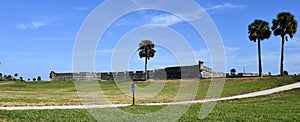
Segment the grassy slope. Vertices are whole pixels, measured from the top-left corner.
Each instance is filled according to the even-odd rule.
[[[0,88],[0,106],[8,106],[49,105],[73,105],[80,104],[80,100],[77,95],[75,87],[73,82],[37,82],[33,83],[15,82],[8,82],[5,84],[1,83]],[[223,89],[222,96],[229,96],[256,91],[267,89],[288,84],[300,81],[300,77],[267,77],[263,78],[232,78],[226,79],[226,83]],[[165,82],[165,86],[160,93],[156,96],[152,98],[142,100],[138,98],[137,103],[150,102],[168,102],[172,100],[176,94],[180,86],[180,82],[181,81],[177,80]],[[114,103],[131,103],[131,98],[118,89],[117,85],[113,82],[100,82],[100,86],[109,99]],[[203,99],[205,96],[211,79],[200,80],[200,83],[196,99]],[[137,86],[141,87],[145,87],[151,83],[149,82],[136,82]],[[188,83],[187,85],[183,86],[187,89],[190,87]],[[127,83],[129,87],[131,83]],[[135,93],[138,95],[141,93]]]
[[[267,96],[237,100],[219,102],[212,112],[203,120],[198,120],[198,114],[202,104],[193,104],[187,112],[178,121],[300,121],[300,89],[296,89],[294,90],[277,93]],[[39,110],[17,111],[6,111],[0,110],[0,121],[96,121],[92,116],[88,114],[87,110]],[[132,106],[130,107],[121,108],[125,111],[135,113],[147,113],[159,110],[165,106]]]

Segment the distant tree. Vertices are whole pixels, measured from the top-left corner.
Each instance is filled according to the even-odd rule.
[[[144,57],[145,59],[145,80],[149,79],[148,78],[147,65],[147,61],[151,59],[149,58],[153,58],[156,52],[155,48],[154,50],[155,45],[151,42],[153,41],[148,40],[144,40],[140,42],[139,45],[139,57],[142,58]]]
[[[33,81],[36,81],[36,78],[33,78]]]
[[[18,80],[18,73],[15,73],[14,75],[14,79],[17,80]]]
[[[254,20],[254,22],[253,22],[248,26],[248,30],[249,36],[248,36],[250,40],[256,42],[257,40],[258,44],[258,57],[259,71],[259,75],[260,77],[262,76],[262,72],[261,55],[261,41],[265,39],[268,39],[271,35],[271,31],[269,25],[269,23],[265,21],[261,20],[256,20],[258,19]]]
[[[2,77],[3,75],[1,72],[0,75],[0,79],[4,78]]]
[[[5,78],[10,81],[11,79],[12,81],[12,76],[10,75],[9,75]]]
[[[230,72],[231,75],[234,76],[236,75],[236,69],[231,69]]]
[[[41,76],[38,76],[37,79],[39,81],[41,81]]]
[[[18,75],[18,73],[15,73],[14,76],[15,79],[17,79]]]
[[[284,45],[285,41],[288,41],[288,36],[287,36],[288,34],[290,38],[293,38],[297,30],[298,26],[298,24],[294,17],[295,16],[288,12],[282,12],[278,14],[277,15],[276,19],[273,19],[272,23],[273,23],[272,29],[275,36],[280,36],[282,40],[281,41],[282,45],[281,46],[281,52],[280,69],[280,75],[283,75],[283,71],[284,55]]]
[[[20,81],[24,81],[23,78],[24,77],[19,77]]]
[[[30,81],[30,78],[28,78],[27,81]]]
[[[3,78],[5,81],[7,79],[7,75],[4,75]]]
[[[56,73],[52,70],[49,74],[49,78],[52,79],[55,74]]]
[[[289,76],[288,71],[283,71],[283,76],[288,76],[288,74]]]

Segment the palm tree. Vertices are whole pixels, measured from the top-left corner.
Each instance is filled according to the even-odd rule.
[[[149,58],[153,58],[156,52],[157,51],[153,49],[155,45],[151,42],[153,41],[148,40],[144,40],[140,42],[139,45],[139,49],[138,47],[139,53],[139,57],[141,58],[145,57],[145,80],[149,79],[148,78],[147,67],[147,61],[151,59]]]
[[[265,21],[261,20],[257,20],[257,18],[255,21],[248,26],[249,39],[252,41],[256,42],[257,40],[258,44],[258,53],[259,69],[259,74],[260,78],[262,75],[262,71],[261,56],[261,44],[260,44],[262,40],[267,39],[271,36],[271,32],[270,30],[269,23]]]
[[[231,75],[234,76],[236,75],[236,69],[231,69],[230,72]]]
[[[288,41],[288,36],[285,35],[289,35],[290,38],[293,38],[297,30],[298,26],[297,22],[292,14],[288,12],[282,12],[278,14],[277,13],[277,18],[272,20],[273,26],[272,25],[273,34],[276,36],[280,36],[282,40],[281,54],[280,67],[280,75],[283,75],[283,70],[284,52],[284,42],[287,41]]]
[[[14,76],[17,81],[18,75],[18,73],[15,73]]]
[[[19,77],[20,81],[23,81],[23,77]]]
[[[39,81],[41,81],[41,76],[38,76],[37,79]]]

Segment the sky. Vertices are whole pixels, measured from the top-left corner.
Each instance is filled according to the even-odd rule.
[[[13,75],[17,73],[25,79],[41,76],[45,80],[49,80],[49,74],[51,70],[58,72],[72,72],[73,53],[77,35],[86,19],[96,8],[106,2],[101,0],[45,0],[41,1],[35,0],[2,0],[0,6],[1,21],[0,26],[0,63],[0,73],[8,75]],[[286,11],[292,13],[299,22],[300,10],[299,6],[299,1],[267,0],[195,0],[194,2],[203,8],[208,14],[215,25],[223,41],[226,57],[226,72],[233,68],[239,72],[243,72],[243,67],[246,63],[246,72],[258,72],[257,58],[257,43],[253,42],[248,39],[248,25],[256,19],[261,19],[268,22],[272,27],[272,20],[280,12]],[[156,25],[170,29],[179,34],[189,44],[193,54],[197,59],[192,61],[196,64],[198,60],[204,60],[206,66],[211,66],[210,54],[206,44],[194,28],[185,20],[171,13],[165,11],[154,9],[146,9],[132,12],[120,17],[109,25],[107,29],[100,39],[95,52],[95,72],[102,72],[113,71],[112,62],[121,51],[116,51],[119,43],[129,38],[131,34],[143,29],[148,25]],[[273,35],[268,39],[262,41],[262,57],[263,73],[279,74],[279,67],[281,44],[281,38]],[[296,74],[300,73],[300,32],[297,32],[293,39],[286,42],[285,49],[285,60],[284,69],[291,74]],[[157,52],[155,56],[149,62],[149,69],[163,68],[169,66],[180,65],[177,55],[186,56],[185,49],[179,54],[175,54],[166,46],[158,44],[155,48]],[[144,59],[140,59],[137,52],[132,52],[127,60],[128,65],[126,70],[143,70],[144,66]],[[156,35],[151,29],[141,34],[132,34],[142,36],[146,39],[159,43],[155,38],[167,38],[163,35]],[[195,21],[201,21],[201,13],[195,13],[194,18],[186,18]],[[112,7],[110,11],[103,11],[104,13],[113,14],[116,8]],[[179,6],[178,9],[185,6],[170,2],[170,6]],[[171,41],[169,42],[181,48],[183,45]],[[139,0],[127,0],[134,4],[138,4]],[[121,49],[132,48],[129,46],[123,45]],[[97,22],[105,21],[105,18],[97,20]],[[116,4],[121,4],[126,0],[117,2]],[[136,40],[136,49],[140,40]],[[192,63],[183,65],[194,65]]]

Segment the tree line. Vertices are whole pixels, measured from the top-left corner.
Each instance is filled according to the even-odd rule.
[[[256,19],[249,25],[248,26],[248,32],[249,36],[248,37],[250,40],[258,43],[258,64],[259,70],[258,72],[260,77],[262,76],[262,72],[261,55],[261,41],[265,39],[269,39],[273,31],[273,35],[281,37],[281,49],[280,68],[280,76],[284,75],[284,67],[283,69],[284,61],[284,47],[285,41],[289,41],[288,40],[293,38],[297,31],[298,25],[297,21],[294,16],[294,15],[289,12],[279,12],[281,13],[277,14],[276,18],[272,20],[272,27],[270,27],[268,22],[263,20]]]
[[[20,77],[18,73],[16,73],[12,76],[13,75],[7,75],[0,73],[0,81],[26,81],[21,75]],[[42,80],[41,76],[36,77],[38,78],[32,78],[32,81],[42,81]],[[28,77],[27,81],[31,81],[30,77],[29,79]]]

